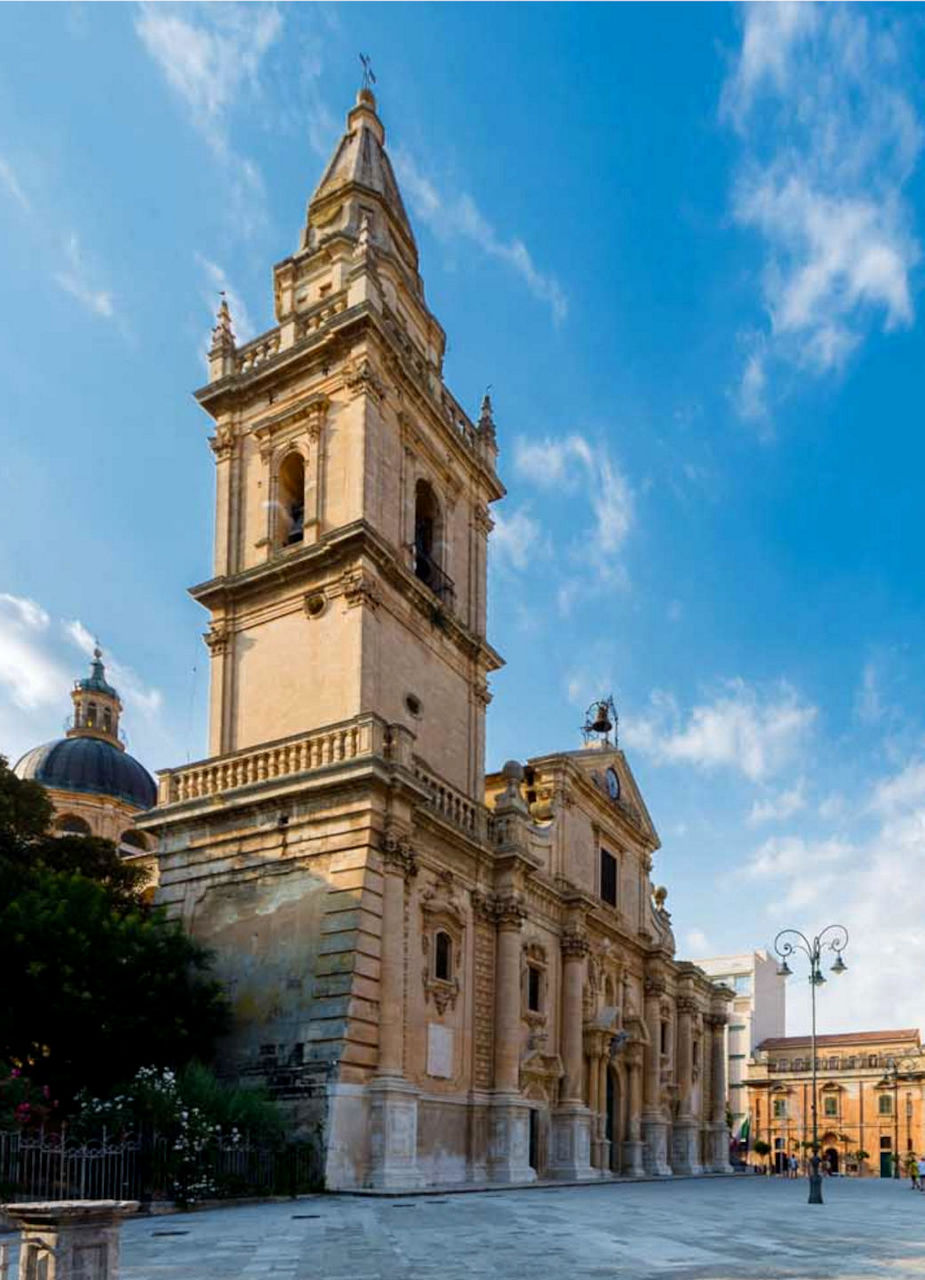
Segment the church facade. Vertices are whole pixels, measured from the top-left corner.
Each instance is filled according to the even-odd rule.
[[[322,1144],[327,1187],[384,1189],[727,1170],[724,1024],[730,994],[689,963],[677,962],[665,896],[650,880],[658,838],[623,753],[604,732],[588,748],[507,764],[499,775],[484,776],[484,732],[489,676],[502,662],[487,639],[486,576],[492,503],[503,496],[491,403],[472,421],[443,383],[444,332],[426,305],[413,234],[388,156],[373,94],[363,89],[309,207],[298,251],[273,268],[276,326],[240,347],[223,301],[210,350],[210,380],[196,396],[215,424],[216,516],[213,576],[192,591],[210,615],[211,688],[209,758],[160,774],[157,806],[138,821],[159,843],[159,901],[211,950],[234,1005],[234,1030],[222,1048],[222,1068],[241,1079],[262,1079],[288,1107],[294,1131]]]

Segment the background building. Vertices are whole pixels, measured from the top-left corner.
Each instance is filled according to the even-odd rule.
[[[892,1176],[894,1153],[898,1152],[902,1166],[908,1153],[925,1154],[925,1067],[919,1030],[907,1030],[817,1035],[817,1121],[822,1155],[832,1170]],[[747,1079],[752,1138],[768,1141],[772,1149],[771,1160],[779,1166],[784,1153],[804,1155],[812,1136],[812,1080],[811,1041],[809,1037],[780,1037],[763,1040],[749,1065]],[[869,1157],[860,1162],[856,1153],[866,1149]],[[754,1154],[751,1162],[762,1163]]]
[[[73,712],[65,737],[32,748],[14,765],[14,772],[19,778],[35,780],[45,787],[55,808],[55,830],[63,834],[94,835],[113,841],[125,857],[145,856],[154,843],[133,825],[136,816],[156,803],[156,783],[143,765],[127,752],[119,730],[122,706],[117,690],[107,681],[100,647],[95,648],[89,676],[75,682],[71,693]]]
[[[699,960],[697,965],[718,984],[729,987],[734,993],[726,1034],[728,1098],[732,1119],[732,1134],[738,1137],[748,1116],[746,1077],[747,1064],[757,1045],[763,1040],[785,1035],[786,979],[777,974],[777,965],[764,950],[736,955]]]

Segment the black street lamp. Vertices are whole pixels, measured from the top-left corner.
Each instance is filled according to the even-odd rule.
[[[848,943],[848,934],[843,925],[828,925],[810,942],[799,930],[783,929],[774,940],[774,949],[781,959],[777,972],[779,976],[788,977],[793,973],[787,961],[798,950],[806,954],[810,963],[811,1008],[812,1012],[811,1033],[812,1077],[811,1111],[812,1121],[812,1149],[810,1183],[808,1204],[823,1204],[817,1116],[816,998],[816,989],[827,981],[822,972],[822,956],[825,951],[833,951],[836,957],[830,971],[840,975],[847,970],[842,954]]]

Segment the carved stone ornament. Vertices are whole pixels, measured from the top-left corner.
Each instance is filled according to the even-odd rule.
[[[382,602],[377,581],[367,570],[358,567],[345,572],[341,582],[343,594],[349,608],[365,606],[375,609]]]
[[[461,989],[460,977],[463,961],[463,943],[466,921],[465,911],[457,895],[451,873],[443,873],[436,882],[423,891],[420,898],[422,917],[422,950],[424,957],[422,973],[425,1000],[432,999],[441,1017],[448,1008],[454,1008]],[[437,934],[446,932],[452,943],[452,965],[449,978],[439,978],[434,972],[434,963],[431,953]]]
[[[676,1003],[677,1010],[680,1015],[696,1015],[698,1006],[696,1001],[693,997],[686,995],[678,996]]]
[[[385,394],[385,387],[374,366],[367,356],[349,357],[344,363],[342,373],[344,387],[355,397],[362,394],[371,394],[380,400]]]
[[[495,920],[499,927],[520,929],[527,916],[527,912],[522,902],[513,893],[495,898]]]
[[[408,833],[388,827],[381,840],[380,849],[384,869],[404,876],[407,881],[417,875],[418,869],[417,862]]]
[[[561,935],[560,945],[563,956],[567,959],[576,958],[580,959],[586,956],[590,950],[590,944],[588,938],[583,934],[575,930],[570,930]]]
[[[644,984],[644,994],[647,999],[661,998],[665,994],[666,988],[666,982],[664,978],[656,976],[646,976]]]
[[[231,638],[231,631],[224,622],[213,622],[209,630],[203,637],[212,657],[217,657],[227,652]]]
[[[714,1029],[725,1027],[728,1021],[728,1015],[724,1012],[711,1012],[703,1016],[704,1024]]]
[[[230,455],[233,449],[235,440],[235,430],[228,422],[218,425],[214,434],[209,441],[211,449],[218,460],[226,458]]]

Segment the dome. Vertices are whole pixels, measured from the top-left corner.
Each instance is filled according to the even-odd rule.
[[[146,810],[156,803],[156,785],[154,779],[139,762],[115,745],[100,738],[80,736],[56,740],[34,748],[25,754],[14,767],[14,772],[19,778],[37,781],[48,788],[109,796]]]

